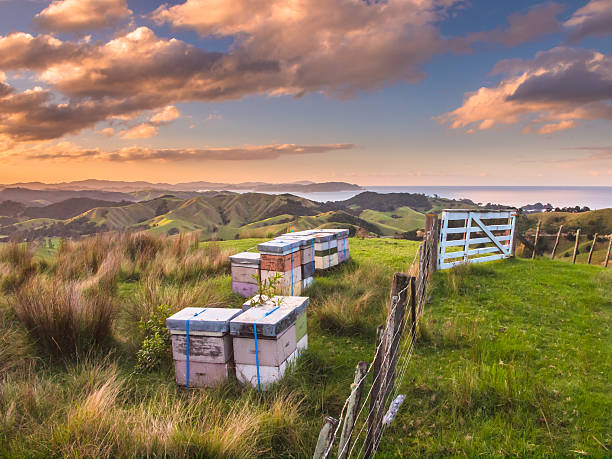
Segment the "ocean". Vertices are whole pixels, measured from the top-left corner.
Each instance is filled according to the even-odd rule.
[[[551,203],[554,207],[581,206],[587,206],[592,209],[612,208],[612,187],[572,187],[550,186],[496,186],[490,187],[480,186],[371,186],[363,190],[335,192],[321,192],[307,193],[291,192],[295,195],[319,202],[346,200],[364,191],[372,191],[380,193],[422,193],[430,196],[437,195],[441,197],[455,199],[467,198],[476,203],[490,203],[518,207],[539,202],[543,204]]]

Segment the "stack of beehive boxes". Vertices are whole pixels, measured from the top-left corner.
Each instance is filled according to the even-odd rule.
[[[214,387],[226,380],[233,372],[233,352],[232,339],[229,333],[230,325],[230,320],[242,313],[242,309],[218,308],[195,308],[191,307],[184,309],[168,318],[165,323],[171,334],[173,356],[175,369],[176,384],[188,387]]]
[[[252,252],[243,252],[230,256],[232,279],[232,291],[245,297],[250,297],[256,294],[258,290],[258,280],[260,277],[260,254]]]
[[[337,241],[334,235],[329,233],[319,232],[314,234],[315,242],[315,268],[318,270],[325,270],[337,265],[338,264]]]
[[[314,236],[291,233],[288,233],[276,239],[285,240],[298,241],[300,245],[301,261],[302,291],[314,285],[315,260],[314,259]]]
[[[348,260],[349,256],[349,247],[348,243],[349,229],[323,229],[319,232],[325,233],[329,233],[336,239],[338,259],[338,263],[342,263]]]
[[[270,282],[270,280],[276,278],[276,282],[277,292],[287,295],[300,295],[302,290],[302,266],[300,245],[300,241],[283,239],[278,239],[257,245],[261,256],[261,278],[262,282]]]
[[[309,297],[292,297],[275,296],[271,298],[265,298],[262,302],[257,296],[244,304],[248,309],[230,321],[230,330],[233,340],[234,358],[236,366],[236,376],[239,381],[262,389],[282,378],[288,365],[298,357],[300,351],[307,347],[306,310],[309,303]]]

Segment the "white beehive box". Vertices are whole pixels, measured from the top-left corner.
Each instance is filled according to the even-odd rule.
[[[166,325],[171,334],[173,357],[175,365],[175,375],[177,384],[192,387],[212,387],[220,384],[230,376],[232,368],[233,350],[233,343],[229,334],[229,321],[243,311],[239,309],[219,308],[186,308],[166,319]]]
[[[246,301],[242,308],[249,308],[230,322],[230,332],[233,338],[234,356],[236,364],[236,377],[243,383],[264,388],[283,377],[287,365],[292,359],[297,357],[297,331],[296,320],[300,317],[299,329],[303,329],[302,317],[309,303],[309,298],[294,296],[276,296],[265,300],[262,306],[255,306],[257,298]],[[300,331],[302,341],[305,335]],[[303,350],[303,341],[301,345]]]

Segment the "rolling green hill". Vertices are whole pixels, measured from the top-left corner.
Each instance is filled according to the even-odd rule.
[[[203,238],[228,239],[247,237],[268,237],[287,231],[326,227],[347,227],[354,234],[359,231],[382,236],[392,236],[420,229],[424,226],[424,212],[445,208],[464,206],[475,207],[474,203],[425,196],[421,194],[400,193],[384,194],[365,192],[346,201],[320,203],[289,194],[239,193],[227,192],[180,193],[158,196],[159,190],[143,190],[130,195],[153,198],[136,202],[123,201],[116,204],[84,197],[73,198],[43,207],[28,207],[22,204],[10,202],[0,203],[0,236],[10,237],[22,240],[31,240],[43,237],[72,237],[106,231],[145,230],[155,234],[174,234],[179,232],[200,231]],[[47,217],[42,219],[33,216]]]
[[[580,229],[583,234],[592,234],[597,233],[601,235],[612,234],[612,208],[602,209],[578,213],[560,212],[550,212],[530,214],[522,218],[520,228],[523,230],[531,228],[535,229],[539,220],[543,221],[541,230],[546,233],[556,233],[561,223],[564,227],[564,231],[573,231]]]

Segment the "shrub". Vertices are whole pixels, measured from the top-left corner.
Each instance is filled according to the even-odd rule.
[[[160,365],[168,355],[168,351],[170,343],[170,334],[167,329],[165,324],[166,318],[172,314],[171,308],[167,305],[163,304],[155,308],[147,321],[142,320],[139,324],[144,333],[144,338],[140,348],[137,354],[137,370],[142,371],[147,371],[159,367]]]
[[[74,357],[84,353],[107,340],[110,336],[115,311],[111,297],[98,289],[87,289],[75,282],[59,282],[55,279],[38,275],[22,286],[17,292],[13,301],[14,310],[32,337],[41,347],[52,355],[63,357]]]

